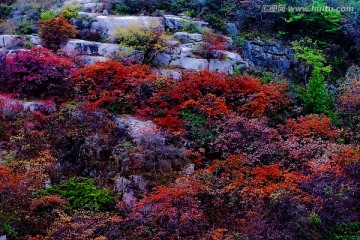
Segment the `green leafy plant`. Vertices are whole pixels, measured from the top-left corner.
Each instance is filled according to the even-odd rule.
[[[337,11],[328,11],[320,10],[329,7],[321,0],[317,0],[306,6],[309,9],[314,11],[306,12],[307,13],[301,12],[289,11],[288,13],[289,17],[285,20],[288,25],[290,29],[300,29],[305,32],[319,39],[328,40],[328,37],[334,36],[342,28],[340,23],[342,16],[341,12]]]
[[[163,30],[155,28],[157,23],[154,23],[154,28],[147,28],[140,26],[137,24],[133,24],[126,28],[122,28],[118,29],[116,35],[121,46],[127,46],[140,51],[144,53],[146,63],[147,62],[151,62],[154,57],[161,51],[165,50],[166,46],[165,39],[165,35],[163,34]]]
[[[343,224],[336,227],[333,231],[331,235],[331,239],[334,240],[356,240],[360,239],[360,222],[351,222],[349,223]]]
[[[62,16],[67,19],[76,18],[79,16],[79,7],[77,6],[69,5],[65,5],[62,10],[60,14]]]
[[[296,59],[302,61],[307,65],[312,67],[311,77],[309,82],[306,87],[300,91],[300,96],[305,104],[305,111],[312,113],[325,113],[330,117],[334,117],[334,113],[331,109],[331,98],[325,86],[325,74],[330,73],[331,71],[331,66],[326,64],[326,60],[322,52],[311,39],[303,39],[305,40],[296,41],[292,42],[292,46],[295,51]]]
[[[77,180],[70,179],[65,183],[61,185],[57,186],[51,186],[47,189],[41,190],[35,196],[54,195],[58,194],[62,196],[67,199],[68,202],[71,209],[79,209],[84,210],[99,211],[110,210],[114,207],[115,199],[108,190],[98,189],[95,185],[95,179],[75,179]]]
[[[50,20],[54,18],[55,18],[55,13],[52,11],[42,11],[40,15],[40,20],[43,21]]]

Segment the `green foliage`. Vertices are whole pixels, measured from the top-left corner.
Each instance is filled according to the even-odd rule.
[[[325,86],[325,74],[331,72],[331,66],[326,64],[326,60],[321,50],[317,48],[316,43],[309,39],[304,40],[292,42],[292,46],[295,51],[295,55],[297,60],[302,60],[307,65],[312,66],[312,71],[310,80],[305,89],[301,89],[300,96],[305,104],[305,111],[309,113],[323,113],[328,115],[333,120],[335,120],[335,115],[331,109],[332,101],[330,96]]]
[[[296,59],[305,61],[305,64],[309,65],[315,69],[316,68],[321,72],[325,73],[329,73],[331,70],[331,66],[325,66],[326,62],[325,56],[323,54],[322,50],[317,47],[317,42],[307,38],[304,39],[296,41],[293,41],[291,44],[294,50],[295,50]]]
[[[101,189],[96,188],[94,179],[80,179],[74,180],[70,179],[64,184],[57,186],[51,186],[47,189],[41,190],[35,196],[54,195],[59,194],[68,200],[69,205],[71,209],[79,209],[84,210],[99,211],[110,210],[114,207],[115,199],[109,191]]]
[[[123,3],[119,3],[121,4],[117,4],[114,9],[115,12],[122,15],[128,14],[132,13],[131,9],[126,5]]]
[[[356,240],[360,239],[360,222],[351,222],[349,223],[343,224],[336,227],[333,231],[331,235],[331,239],[334,240]]]
[[[310,222],[315,225],[320,225],[321,223],[321,221],[319,215],[315,213],[311,213],[313,214],[310,214]]]
[[[0,20],[3,19],[7,19],[10,15],[11,11],[12,13],[13,8],[14,7],[0,4]]]
[[[54,12],[49,10],[50,11],[42,11],[40,15],[40,20],[44,21],[46,20],[50,20],[54,18],[55,18],[55,14]]]
[[[157,23],[154,22],[154,29],[150,29],[142,27],[137,24],[133,24],[126,28],[119,28],[116,34],[121,46],[126,46],[131,47],[144,53],[146,62],[149,62],[160,52],[166,49],[165,36],[162,30],[156,29]]]
[[[198,33],[202,34],[204,31],[204,29],[200,27],[199,26],[199,25],[192,21],[183,21],[185,20],[181,21],[181,25],[183,26],[182,31],[192,33]]]
[[[285,21],[290,25],[289,28],[299,28],[303,31],[319,39],[328,40],[327,37],[336,35],[341,28],[340,23],[342,16],[341,12],[337,11],[330,11],[318,10],[328,7],[322,0],[317,0],[308,5],[308,9],[313,9],[315,10],[307,13],[290,11],[288,12],[289,16]]]
[[[29,34],[33,33],[33,26],[34,22],[35,21],[31,20],[24,19],[21,23],[20,21],[19,29],[20,33],[25,34]]]
[[[180,118],[185,120],[186,121],[185,124],[184,124],[191,136],[196,139],[200,138],[203,134],[204,133],[204,129],[203,129],[205,125],[207,120],[206,116],[203,115],[195,112],[194,110],[188,109],[184,109],[180,114]]]
[[[65,5],[62,10],[60,14],[62,16],[67,19],[76,18],[78,18],[79,14],[79,7],[77,6],[69,5]]]

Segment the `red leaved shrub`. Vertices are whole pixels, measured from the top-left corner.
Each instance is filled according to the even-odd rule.
[[[49,20],[41,21],[40,27],[41,33],[40,37],[45,44],[46,47],[50,49],[55,51],[59,49],[61,44],[68,40],[69,38],[73,38],[77,35],[77,30],[63,17],[57,17],[59,18],[54,18]]]
[[[66,59],[58,56],[49,50],[42,48],[34,48],[28,51],[23,50],[15,54],[7,55],[6,60],[6,78],[0,83],[2,92],[12,93],[19,97],[36,98],[42,98],[54,96],[58,96],[61,97],[66,95],[66,91],[68,91],[68,80],[72,73],[73,63]]]

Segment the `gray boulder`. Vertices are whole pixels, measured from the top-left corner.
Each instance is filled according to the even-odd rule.
[[[292,64],[294,60],[294,53],[291,47],[287,45],[280,41],[264,41],[257,39],[252,41],[245,41],[244,48],[244,55],[253,63],[255,67],[259,67],[263,68],[272,69],[277,72],[286,72],[291,69]]]
[[[110,38],[114,36],[118,28],[128,28],[133,25],[137,25],[141,27],[150,28],[159,28],[164,29],[165,27],[164,23],[164,19],[160,17],[138,16],[96,16],[95,19],[96,21],[92,23],[91,29],[97,30],[104,34],[109,36]]]
[[[183,29],[185,25],[192,24],[199,29],[206,28],[210,25],[206,22],[202,21],[192,21],[194,20],[184,18],[184,17],[172,15],[164,15],[166,29],[168,29],[172,31],[177,31]]]

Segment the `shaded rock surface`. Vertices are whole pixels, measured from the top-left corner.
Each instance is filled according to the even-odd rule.
[[[244,54],[247,59],[252,62],[255,67],[257,67],[274,70],[278,72],[287,72],[291,67],[294,61],[294,53],[291,47],[287,45],[280,41],[265,41],[257,39],[252,41],[245,41],[244,48]]]

